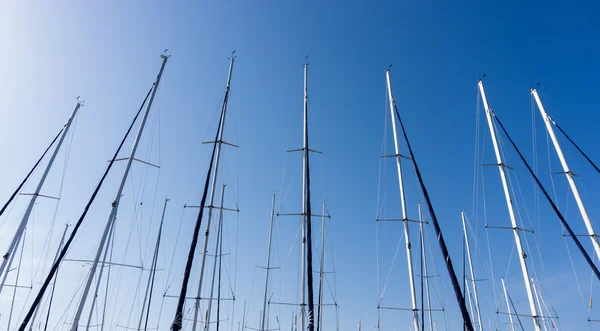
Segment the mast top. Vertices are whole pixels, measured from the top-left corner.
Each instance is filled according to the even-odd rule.
[[[388,72],[391,70],[392,64],[389,64],[389,65],[385,71]]]
[[[169,49],[166,49],[162,52],[164,53],[159,56],[163,59],[167,59],[171,57],[172,56],[167,54],[168,50]]]
[[[234,50],[233,52],[232,50],[231,57],[228,58],[231,60],[232,60],[236,58],[238,56],[235,56],[236,50]]]
[[[304,62],[303,67],[308,67],[309,64],[308,59],[308,55],[306,55],[305,58],[305,64]]]
[[[80,107],[84,106],[85,102],[86,101],[81,101],[80,98],[80,96],[78,96],[76,97],[77,103]]]

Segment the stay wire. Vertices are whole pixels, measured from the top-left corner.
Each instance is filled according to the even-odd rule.
[[[155,86],[155,83],[153,83],[137,113],[130,125],[126,133],[106,169],[99,182],[72,231],[67,241],[62,249],[58,258],[53,264],[51,269],[40,289],[21,325],[19,326],[18,331],[24,331],[32,316],[35,310],[39,304],[58,268],[60,264],[67,252],[92,204],[94,201],[103,183],[114,163],[129,134],[134,126],[137,119],[142,111],[147,100]]]

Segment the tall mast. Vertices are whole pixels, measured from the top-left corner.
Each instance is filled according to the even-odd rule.
[[[303,152],[303,179],[302,200],[303,204],[302,209],[302,232],[303,236],[302,245],[302,302],[301,306],[302,320],[302,331],[306,330],[310,331],[314,331],[314,317],[313,282],[312,259],[312,235],[311,216],[310,179],[310,171],[308,137],[308,104],[307,81],[308,61],[303,65],[304,71],[304,107]],[[305,307],[308,306],[308,324],[305,329]],[[306,298],[306,290],[308,295]]]
[[[62,134],[53,153],[37,186],[35,192],[31,195],[31,199],[26,209],[14,235],[6,252],[2,257],[2,261],[0,263],[0,277],[4,276],[0,284],[0,294],[5,284],[6,276],[9,272],[13,260],[12,255],[17,249],[23,236],[28,221],[41,190],[64,140],[78,111],[83,104],[78,99],[75,107],[65,126]]]
[[[510,324],[510,331],[515,331],[514,328],[514,324],[512,315],[511,310],[510,303],[507,290],[506,287],[504,278],[501,278],[502,285],[505,296],[505,298],[507,306],[507,312],[509,316]]]
[[[532,87],[531,92],[537,104],[537,105],[545,124],[546,128],[554,146],[557,154],[570,187],[573,194],[591,240],[598,259],[600,259],[600,245],[596,234],[586,210],[573,177],[574,175],[571,171],[568,165],[559,143],[556,137],[552,124],[552,120],[545,110],[536,89]]]
[[[142,324],[146,302],[150,298],[148,298],[154,276],[156,272],[156,267],[159,251],[159,247],[161,238],[162,230],[167,204],[169,200],[168,198],[165,198],[164,204],[161,217],[157,238],[149,275],[146,289],[143,302],[142,309],[138,325],[138,331],[142,330]],[[147,323],[149,315],[150,302],[148,302],[148,312],[146,315],[146,323],[144,329],[145,331],[147,328]]]
[[[207,331],[210,329],[210,320],[212,309],[213,295],[214,291],[215,279],[217,267],[217,263],[219,259],[219,249],[220,243],[222,239],[222,233],[223,211],[223,207],[224,197],[226,185],[224,183],[222,186],[222,192],[220,205],[219,216],[217,227],[217,234],[214,253],[213,273],[209,299],[207,313],[204,330]]]
[[[266,323],[267,309],[268,289],[269,273],[270,269],[272,234],[274,220],[275,200],[275,193],[272,196],[272,208],[270,218],[269,234],[268,247],[267,261],[266,266],[265,287],[263,305],[263,311],[261,324],[260,331],[267,331]]]
[[[423,268],[423,272],[424,270],[422,277],[424,277],[425,283],[425,287],[427,302],[427,306],[429,323],[429,327],[431,331],[433,331],[433,323],[431,303],[430,293],[429,280],[427,265],[427,254],[425,251],[422,257]],[[422,215],[421,204],[418,204],[419,221],[420,227],[421,246],[424,247],[425,245],[425,241],[423,227],[423,220]]]
[[[122,177],[121,182],[114,200],[109,217],[106,224],[95,258],[88,276],[85,288],[71,327],[71,331],[77,331],[82,312],[93,281],[95,273],[99,263],[102,252],[108,236],[114,224],[116,218],[120,200],[137,148],[156,93],[166,64],[170,56],[163,54],[161,56],[162,60],[163,60],[149,101],[138,131],[124,171]],[[101,282],[99,278],[97,282]]]
[[[324,270],[325,250],[325,226],[326,204],[327,203],[323,202],[322,213],[322,221],[321,230],[322,234],[321,247],[321,256],[319,276],[319,285],[318,310],[319,308],[318,316],[317,331],[322,331],[323,329],[322,325],[323,321],[323,300],[324,302],[323,293]]]
[[[400,199],[402,210],[402,218],[404,226],[404,235],[406,239],[406,251],[408,268],[410,292],[411,292],[411,300],[413,315],[413,323],[415,331],[419,331],[420,329],[418,321],[418,311],[414,279],[411,245],[405,197],[403,177],[402,173],[401,156],[399,149],[398,137],[394,109],[395,102],[393,97],[391,83],[390,72],[389,68],[386,72],[386,78],[392,126],[394,135],[395,156],[398,176]]]
[[[194,316],[192,327],[192,331],[196,331],[199,312],[200,299],[203,282],[205,265],[206,263],[206,257],[212,213],[214,206],[213,206],[219,167],[224,132],[225,120],[231,82],[233,66],[235,59],[233,55],[229,58],[230,62],[225,97],[221,114],[221,118],[218,138],[214,143],[216,144],[215,165],[212,180],[210,197],[208,209],[208,215],[206,224],[206,228],[203,246],[201,263],[200,268],[200,276],[197,294],[195,299]]]
[[[482,80],[478,80],[478,86],[484,106],[487,120],[494,148],[495,154],[504,192],[506,202],[511,222],[511,226],[513,230],[514,238],[516,244],[524,282],[526,290],[535,331],[541,331],[538,314],[533,295],[528,268],[526,261],[527,254],[524,251],[521,241],[520,234],[508,185],[507,178],[506,167],[501,155],[497,139],[497,134],[493,122],[491,109],[488,104]]]
[[[479,331],[483,331],[483,327],[481,315],[479,302],[476,282],[474,270],[472,262],[468,233],[466,225],[465,215],[464,211],[461,211],[461,215],[466,248],[467,256],[468,261],[470,270],[470,275],[473,289],[475,309],[479,325]]]

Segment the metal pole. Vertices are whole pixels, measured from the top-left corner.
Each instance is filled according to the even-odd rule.
[[[415,331],[420,331],[418,320],[418,311],[415,286],[414,281],[414,277],[410,238],[406,204],[405,197],[403,177],[402,173],[401,158],[399,147],[394,108],[395,103],[392,92],[390,73],[390,70],[386,70],[386,78],[390,109],[391,119],[394,136],[395,156],[398,176],[400,196],[400,200],[402,208],[402,215],[404,226],[404,235],[406,239],[406,250],[409,278],[409,283],[411,295],[411,300],[413,315],[413,323]]]
[[[590,219],[584,205],[573,177],[574,176],[569,167],[556,136],[552,124],[552,120],[545,110],[536,89],[532,87],[531,92],[533,96],[544,121],[546,128],[554,146],[559,159],[568,182],[577,204],[579,210],[582,217],[596,253],[596,257],[600,259],[600,245],[596,234]]]
[[[425,287],[427,300],[427,304],[429,324],[430,330],[433,331],[433,322],[431,306],[430,290],[429,283],[429,279],[427,265],[427,261],[426,252],[424,252],[423,257],[423,265],[424,271]],[[425,242],[424,233],[422,227],[423,221],[421,208],[421,204],[418,204],[419,219],[421,231],[420,230],[421,236],[421,245],[424,246]]]
[[[111,212],[108,219],[93,263],[76,313],[71,327],[71,331],[77,331],[82,312],[92,283],[103,249],[116,217],[120,200],[124,186],[128,176],[139,142],[155,96],[166,64],[170,56],[162,54],[161,57],[163,59],[160,70],[158,75],[149,101],[138,131],[130,154],[127,160],[127,164],[123,173],[120,185],[113,203],[112,204]]]
[[[140,319],[138,325],[138,331],[142,330],[142,323],[144,315],[145,306],[147,301],[152,279],[154,274],[156,271],[156,266],[159,250],[159,246],[162,232],[162,228],[167,205],[169,199],[165,198],[164,204],[162,212],[161,219],[154,252],[149,275],[146,289],[142,307],[142,312],[140,315]]]
[[[468,233],[466,225],[465,215],[464,211],[461,211],[461,215],[463,227],[467,255],[470,271],[470,275],[473,289],[475,309],[479,325],[479,331],[483,331],[483,327],[481,315],[478,295],[476,282],[474,270],[472,262]]]
[[[506,166],[503,161],[498,144],[496,131],[493,122],[491,109],[488,104],[482,80],[478,80],[478,85],[484,106],[494,149],[499,170],[507,206],[511,222],[511,226],[513,230],[514,239],[517,247],[521,269],[526,290],[535,331],[541,331],[537,309],[534,300],[529,273],[526,261],[527,254],[524,251],[521,241],[520,234],[509,189],[508,184],[506,170]]]
[[[318,329],[317,331],[324,331],[322,326],[323,320],[322,316],[323,312],[323,292],[324,270],[325,248],[325,222],[326,204],[327,203],[323,202],[322,215],[322,239],[320,269],[319,276],[320,274],[319,285],[319,301]]]
[[[512,315],[510,305],[508,294],[505,283],[504,278],[501,278],[502,285],[505,296],[508,312],[509,317],[510,321],[510,329],[511,331],[515,331],[514,328],[514,324]]]
[[[66,124],[62,134],[41,178],[34,193],[32,195],[31,199],[19,224],[16,232],[12,239],[10,244],[0,263],[0,276],[6,271],[6,275],[10,270],[12,260],[10,257],[17,249],[22,237],[36,201],[43,186],[50,170],[73,121],[79,109],[83,104],[78,100],[76,105],[71,115]],[[0,284],[0,294],[5,284],[6,277],[5,276]]]
[[[272,239],[272,233],[274,220],[275,200],[275,193],[272,196],[272,208],[270,218],[269,236],[268,245],[268,250],[266,268],[265,286],[263,306],[263,310],[261,326],[261,331],[266,331],[266,316],[268,289],[268,285],[270,266],[271,247]]]
[[[304,123],[303,128],[303,163],[302,196],[302,245],[301,249],[302,253],[301,274],[301,331],[306,331],[305,325],[306,293],[306,241],[307,203],[309,203],[306,198],[307,188],[307,178],[306,174],[308,165],[307,161],[308,157],[307,135],[308,109],[307,80],[308,63],[303,64],[304,72],[304,96],[303,119]]]
[[[226,88],[226,92],[221,117],[221,126],[219,129],[219,139],[215,142],[217,146],[215,157],[215,166],[211,186],[211,192],[208,209],[208,215],[206,224],[206,228],[202,253],[202,257],[200,267],[200,276],[197,294],[195,299],[194,316],[192,327],[192,331],[196,330],[199,312],[199,308],[201,293],[203,282],[207,248],[212,215],[213,205],[216,187],[216,183],[218,175],[218,170],[220,161],[221,149],[223,141],[225,119],[228,101],[231,80],[234,61],[236,57],[232,55],[230,58],[230,63]]]
[[[44,330],[45,331],[47,330],[50,313],[52,305],[52,301],[54,294],[56,279],[55,277],[55,282],[54,282],[50,297],[50,301],[49,301]],[[64,244],[64,241],[69,224],[65,224],[65,229],[61,238],[61,240],[54,259],[53,263],[57,263],[56,262]],[[36,310],[38,307],[40,306],[36,306]],[[32,330],[30,327],[30,331]]]
[[[219,216],[219,220],[217,226],[217,234],[214,253],[214,260],[213,269],[212,282],[210,291],[210,295],[208,303],[207,317],[205,323],[205,330],[208,331],[210,328],[210,318],[212,310],[213,295],[214,291],[215,278],[217,267],[217,262],[220,257],[218,257],[219,251],[220,242],[222,239],[222,230],[224,198],[226,184],[222,184],[222,194],[221,198]]]

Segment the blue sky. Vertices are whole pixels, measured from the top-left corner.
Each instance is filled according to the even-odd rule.
[[[120,216],[124,220],[123,245],[131,222],[152,218],[152,239],[164,195],[171,198],[164,248],[166,256],[172,253],[184,201],[199,202],[210,150],[200,142],[212,139],[227,74],[227,56],[237,50],[226,136],[241,148],[225,152],[227,169],[221,177],[231,188],[229,200],[240,204],[237,267],[236,324],[245,299],[249,302],[252,324],[257,322],[263,272],[253,266],[264,264],[271,193],[276,192],[283,211],[299,208],[300,156],[285,153],[301,145],[302,93],[302,63],[308,54],[311,145],[326,154],[313,157],[316,181],[314,208],[320,210],[320,199],[327,199],[332,217],[331,231],[342,330],[354,328],[361,317],[366,328],[377,324],[376,225],[379,165],[386,113],[384,70],[392,63],[392,79],[397,102],[456,265],[460,270],[461,252],[460,210],[473,211],[473,168],[477,103],[476,81],[484,73],[489,102],[528,158],[532,160],[532,110],[528,88],[540,81],[539,91],[547,110],[596,161],[596,99],[599,48],[594,44],[600,28],[595,16],[599,6],[591,2],[493,2],[463,1],[451,4],[428,2],[296,2],[254,1],[164,3],[136,1],[77,2],[59,1],[53,3],[8,1],[0,13],[0,64],[0,110],[0,149],[5,161],[0,164],[0,201],[6,199],[71,112],[77,95],[86,101],[77,121],[63,193],[52,241],[57,242],[62,223],[76,220],[157,72],[160,52],[167,47],[171,55],[150,121],[140,155],[161,164],[160,172],[135,168],[131,188],[138,191],[148,173],[142,208],[134,215],[133,191],[126,192]],[[586,309],[576,289],[558,221],[541,200],[539,216],[532,216],[548,276],[542,279],[550,301],[557,309],[563,329],[586,328]],[[106,219],[120,174],[115,170],[95,206],[75,252],[78,258],[90,258],[99,234],[94,231]],[[488,168],[484,171],[489,221],[509,225],[497,172]],[[599,180],[582,159],[563,142],[568,158],[587,190],[588,210],[593,220],[599,215],[592,205]],[[510,232],[492,231],[494,279],[504,275],[512,244]],[[392,274],[398,284],[387,291],[400,306],[408,304],[404,261],[398,259]],[[293,220],[279,219],[278,255],[284,261],[297,229]],[[539,169],[545,184],[550,185],[544,128],[535,112]],[[518,307],[527,307],[515,259],[506,278]],[[567,208],[564,178],[555,178],[560,207],[570,211],[569,220],[580,233],[584,229],[572,203]],[[459,329],[459,317],[444,269],[440,271],[451,328]],[[399,226],[380,247],[382,263],[388,267],[400,234]],[[410,321],[409,313],[386,314],[385,330],[406,328]],[[420,200],[413,174],[407,166],[409,210],[413,216]],[[531,203],[532,183],[514,155],[508,156]],[[580,271],[584,297],[589,295],[589,271],[571,246],[576,270]],[[383,172],[391,202],[397,192],[395,170],[388,164]],[[54,205],[43,200],[36,215],[45,230]],[[276,277],[286,289],[296,285],[294,265]],[[14,223],[24,202],[21,197],[2,224],[2,233]],[[484,222],[480,211],[470,216],[485,248]],[[71,267],[72,284],[79,284],[86,269],[79,265]],[[168,323],[175,302],[166,299],[161,324]],[[60,171],[55,171],[46,191],[58,192]],[[189,234],[195,213],[187,210],[182,218]],[[176,248],[177,256],[186,255],[187,235]],[[398,206],[388,201],[385,214],[398,216]],[[496,325],[495,301],[485,309]],[[280,319],[288,325],[291,311],[282,310]],[[489,141],[483,157],[489,164],[492,157]],[[439,250],[431,240],[432,255],[441,262]],[[289,186],[291,192],[283,202],[280,190]],[[230,215],[232,239],[238,217]],[[282,300],[294,300],[293,293],[282,292]],[[9,298],[3,292],[0,304],[5,308]],[[488,134],[486,126],[480,126],[481,137]],[[8,239],[2,234],[0,247],[7,245]],[[551,149],[553,171],[558,165]],[[140,246],[147,242],[140,231]],[[183,266],[183,257],[173,263]],[[389,132],[385,143],[391,148]]]

